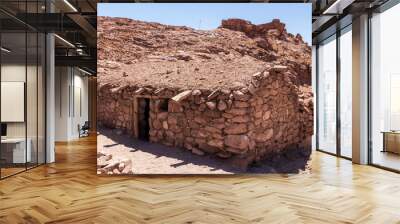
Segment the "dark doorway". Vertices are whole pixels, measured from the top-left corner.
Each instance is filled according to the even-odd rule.
[[[138,134],[139,139],[147,141],[149,140],[149,133],[150,127],[149,123],[150,105],[150,100],[147,98],[139,98],[138,101],[138,128],[139,136]]]

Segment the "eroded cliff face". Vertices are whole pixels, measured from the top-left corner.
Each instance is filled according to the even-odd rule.
[[[223,20],[219,28],[211,31],[200,31],[185,27],[177,27],[118,18],[99,17],[98,27],[98,50],[99,54],[98,73],[99,86],[98,101],[98,115],[99,123],[134,134],[135,125],[134,107],[136,99],[150,97],[150,140],[172,146],[183,147],[199,155],[211,153],[223,158],[233,158],[244,166],[255,160],[259,160],[269,155],[283,152],[293,155],[309,157],[313,127],[313,109],[311,83],[311,49],[302,39],[300,35],[295,36],[287,32],[284,24],[277,20],[265,24],[255,25],[245,20],[235,19]],[[160,110],[159,104],[165,99],[171,99],[168,111]],[[140,99],[137,104],[140,110]]]
[[[273,56],[266,61],[271,61],[283,65],[288,65],[297,72],[297,78],[301,84],[311,85],[311,48],[303,40],[301,35],[299,34],[294,35],[288,32],[285,28],[285,24],[281,23],[279,19],[275,19],[269,23],[259,25],[255,25],[247,21],[240,19],[230,19],[226,20],[223,20],[220,28],[228,29],[245,33],[249,38],[253,39],[258,47],[268,52]],[[262,60],[264,58],[258,58]]]
[[[254,25],[244,20],[236,19],[224,20],[219,28],[207,31],[194,29],[186,27],[179,27],[120,18],[98,17],[98,71],[100,84],[111,83],[118,85],[150,85],[158,87],[179,88],[205,88],[242,87],[250,80],[251,74],[262,70],[268,64],[276,64],[288,66],[290,70],[296,73],[296,82],[307,85],[311,85],[311,49],[302,39],[300,35],[293,35],[287,32],[284,24],[277,20],[261,25]]]

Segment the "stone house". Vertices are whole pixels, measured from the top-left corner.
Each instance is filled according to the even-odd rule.
[[[153,88],[152,86],[141,87],[128,85],[121,87],[105,84],[99,88],[98,120],[103,125],[121,130],[139,139],[187,149],[198,155],[213,154],[221,158],[230,158],[238,166],[244,168],[251,162],[288,150],[299,150],[308,156],[311,149],[311,137],[313,128],[312,119],[312,100],[310,91],[306,91],[293,82],[295,76],[287,66],[273,65],[267,67],[263,71],[248,75],[249,83],[243,87],[208,89]]]
[[[99,17],[98,36],[99,53],[98,58],[98,124],[127,133],[136,138],[188,150],[197,155],[211,154],[232,162],[243,169],[251,162],[283,154],[293,157],[299,156],[308,158],[311,151],[311,137],[313,133],[313,108],[311,84],[311,49],[301,36],[288,33],[283,23],[276,19],[269,23],[256,25],[244,20],[236,19],[223,20],[219,28],[208,31],[119,18]]]

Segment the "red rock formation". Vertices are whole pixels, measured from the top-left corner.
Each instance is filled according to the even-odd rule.
[[[222,20],[222,24],[221,24],[220,28],[224,28],[232,30],[244,32],[247,35],[252,38],[257,37],[267,37],[272,34],[274,34],[278,36],[286,34],[285,24],[281,23],[279,19],[274,19],[272,22],[259,25],[255,25],[248,21],[240,19],[228,19],[226,20]]]
[[[183,147],[198,155],[208,153],[224,158],[237,158],[241,167],[269,155],[287,150],[292,152],[296,147],[309,157],[310,141],[313,130],[313,111],[311,81],[311,48],[302,39],[300,35],[295,36],[287,32],[284,24],[277,20],[265,24],[255,25],[245,20],[235,19],[224,20],[219,28],[208,31],[118,18],[98,17],[98,24],[98,115],[99,123],[113,128],[117,128],[131,134],[135,134],[135,128],[140,121],[135,118],[133,107],[140,107],[141,103],[136,99],[150,97],[150,141],[172,146]],[[168,103],[167,110],[161,105]]]

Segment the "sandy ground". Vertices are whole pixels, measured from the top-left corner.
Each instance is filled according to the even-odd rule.
[[[110,129],[100,129],[97,139],[98,151],[105,154],[112,154],[114,159],[132,159],[133,165],[133,170],[134,174],[233,174],[242,173],[244,172],[233,168],[226,160],[217,158],[209,155],[201,156],[195,155],[185,149],[170,147],[159,144],[142,141],[131,137],[127,135],[118,135]],[[292,173],[305,172],[298,169],[303,169],[308,170],[304,161],[289,161],[284,160],[282,161],[274,162],[274,164],[266,162],[261,165],[250,167],[245,173]]]
[[[223,160],[219,161],[208,156],[201,156],[195,155],[185,149],[181,149],[148,142],[135,139],[126,135],[118,135],[110,130],[102,129],[99,133],[97,140],[98,147],[98,151],[107,154],[112,154],[114,159],[124,159],[128,158],[132,159],[133,165],[132,169],[135,174],[228,174],[238,172],[238,171],[231,168],[228,164],[224,164]]]

